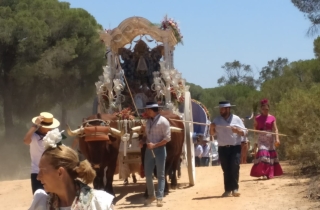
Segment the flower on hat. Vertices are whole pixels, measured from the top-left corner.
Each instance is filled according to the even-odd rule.
[[[52,130],[47,132],[47,133],[43,139],[43,144],[45,148],[46,149],[50,147],[55,148],[58,146],[56,145],[60,145],[62,144],[61,141],[63,138],[62,132],[65,132],[63,131],[60,132],[58,128]]]
[[[261,105],[269,104],[268,103],[268,99],[262,99],[260,103],[261,103]]]

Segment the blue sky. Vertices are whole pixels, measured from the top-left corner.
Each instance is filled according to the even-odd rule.
[[[175,52],[175,66],[187,81],[207,88],[217,86],[217,81],[224,73],[221,67],[226,62],[237,60],[245,64],[251,65],[257,78],[259,76],[257,71],[267,64],[267,61],[281,57],[287,58],[292,61],[314,58],[313,49],[313,41],[315,37],[306,36],[307,29],[310,25],[309,21],[293,5],[290,0],[270,0],[266,1],[248,0],[201,0],[193,1],[163,0],[159,1],[151,0],[140,0],[136,1],[124,0],[109,1],[103,0],[69,0],[71,7],[82,8],[91,13],[104,28],[115,28],[125,19],[132,16],[141,16],[153,22],[160,22],[166,14],[179,22],[184,39],[184,45],[177,45]]]

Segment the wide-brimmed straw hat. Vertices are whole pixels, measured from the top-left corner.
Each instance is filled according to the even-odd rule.
[[[159,108],[163,106],[158,106],[160,105],[156,102],[146,102],[145,110],[146,109],[155,108]]]
[[[219,104],[220,105],[214,108],[222,108],[233,107],[237,105],[231,105],[229,101],[220,101]]]
[[[41,127],[45,128],[52,129],[59,127],[60,123],[51,113],[47,112],[43,112],[38,115],[43,117],[43,121],[40,123]],[[38,117],[34,117],[32,120],[32,121],[35,125],[35,122],[37,118]]]

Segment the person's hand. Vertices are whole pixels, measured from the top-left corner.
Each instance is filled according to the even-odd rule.
[[[155,144],[151,143],[147,143],[147,147],[150,149],[154,149],[155,148]]]
[[[239,134],[241,131],[241,130],[234,126],[232,127],[231,128],[233,133]]]
[[[139,141],[139,147],[142,148],[143,148],[143,142],[141,141]]]
[[[41,125],[41,123],[43,120],[44,119],[43,116],[38,116],[35,121],[35,124],[39,126]]]
[[[280,141],[281,140],[277,139],[275,144],[277,148],[280,144]]]

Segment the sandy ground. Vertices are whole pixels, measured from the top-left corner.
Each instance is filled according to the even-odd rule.
[[[292,176],[291,167],[286,163],[282,163],[285,174],[281,177],[270,180],[263,180],[251,177],[249,175],[251,164],[241,165],[240,186],[241,197],[233,197],[221,198],[220,196],[223,192],[223,181],[222,172],[220,166],[201,168],[196,168],[196,183],[194,187],[189,187],[186,167],[182,169],[182,176],[179,180],[179,188],[175,190],[170,190],[170,194],[164,198],[164,205],[161,209],[214,209],[225,210],[229,209],[236,210],[258,210],[262,209],[275,210],[293,210],[320,209],[320,203],[312,202],[305,198],[308,192],[308,179],[301,178],[297,179]],[[15,181],[10,181],[0,182],[0,209],[7,210],[24,210],[28,208],[32,200],[30,185],[30,180],[19,180]],[[150,207],[143,207],[143,194],[145,187],[145,179],[139,179],[137,184],[131,184],[127,186],[123,186],[121,181],[117,180],[118,176],[115,176],[116,207],[116,209],[137,209],[142,208],[155,209],[159,209],[155,203]]]

